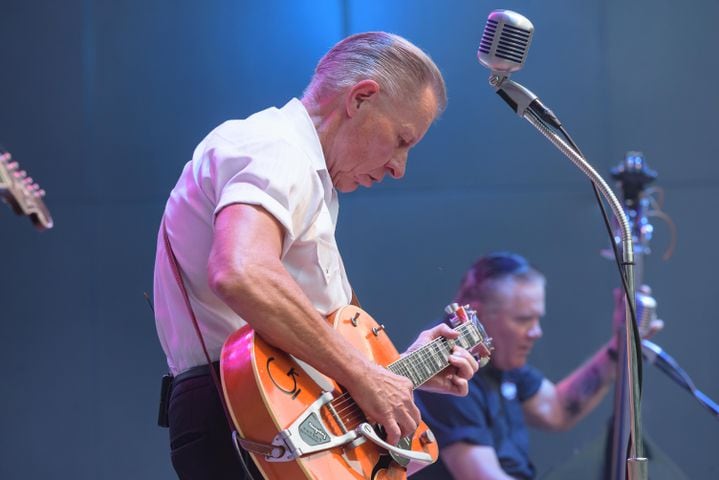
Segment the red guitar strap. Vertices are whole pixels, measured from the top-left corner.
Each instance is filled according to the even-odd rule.
[[[250,441],[245,439],[241,439],[236,431],[230,412],[225,400],[221,382],[212,364],[212,361],[207,350],[202,333],[195,315],[185,286],[181,276],[179,265],[171,245],[163,216],[162,225],[162,229],[164,242],[168,258],[172,268],[175,279],[181,292],[188,312],[192,320],[194,328],[201,345],[214,383],[216,388],[234,441],[238,442],[241,447],[248,451],[264,455],[270,455],[273,451],[275,447]],[[252,478],[251,474],[241,453],[238,451],[242,463],[248,475]]]
[[[212,361],[207,350],[201,330],[191,305],[189,297],[182,279],[178,263],[170,242],[165,223],[164,216],[162,222],[163,238],[168,258],[176,281],[182,294],[187,310],[192,320],[194,328],[201,345],[214,383],[221,401],[226,418],[230,427],[231,431],[235,430],[234,425],[224,398],[220,380],[212,364]]]

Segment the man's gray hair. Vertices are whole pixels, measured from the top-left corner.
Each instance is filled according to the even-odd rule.
[[[434,92],[438,105],[438,115],[446,108],[447,99],[445,83],[439,69],[428,55],[412,43],[400,36],[384,32],[366,32],[350,36],[339,42],[322,57],[304,94],[308,98],[318,102],[322,99],[341,92],[360,81],[367,79],[375,80],[392,98],[405,99],[419,93],[422,88],[430,86]]]
[[[533,266],[522,256],[511,252],[502,251],[488,254],[479,258],[464,275],[454,301],[463,305],[472,303],[487,304],[495,301],[501,284],[508,280],[518,281],[523,283],[537,281],[545,285],[546,280],[543,274]]]

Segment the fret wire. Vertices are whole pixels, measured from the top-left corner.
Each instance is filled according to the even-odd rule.
[[[413,374],[413,375],[411,379],[413,382],[414,386],[420,385],[421,381],[419,370],[416,367],[413,362],[408,362],[407,364],[409,368],[409,369]]]
[[[412,380],[411,372],[409,370],[407,366],[404,362],[398,362],[398,366],[400,367],[401,374],[407,378],[411,380]]]
[[[434,354],[437,361],[437,363],[438,367],[443,365],[446,366],[448,362],[448,357],[446,356],[441,348],[441,345],[437,344],[433,346],[433,354]]]
[[[424,366],[421,360],[421,355],[416,354],[419,351],[414,351],[409,357],[409,361],[418,372],[419,374],[418,381],[417,385],[423,382],[426,373],[424,370]]]
[[[432,371],[430,367],[421,353],[419,356],[418,354],[419,360],[419,362],[423,370],[424,375],[422,380],[425,381],[431,377],[432,375]]]
[[[410,379],[416,387],[438,372],[448,364],[448,357],[451,353],[452,348],[456,344],[465,348],[473,346],[482,338],[473,329],[474,325],[466,323],[456,328],[460,335],[458,339],[452,340],[439,337],[415,351],[390,365],[392,372],[405,376]],[[441,362],[437,356],[438,351],[441,355]]]
[[[430,344],[430,346],[427,350],[427,358],[431,363],[432,369],[436,371],[440,371],[441,363],[438,357],[433,344]]]
[[[437,372],[429,362],[431,359],[431,353],[430,349],[433,342],[407,356],[409,361],[419,370],[421,374],[420,383],[422,383],[430,378]]]
[[[425,381],[430,378],[434,375],[433,369],[430,365],[428,361],[427,350],[423,347],[422,349],[418,350],[417,355],[422,366],[425,371],[425,375],[423,379]]]
[[[406,357],[402,359],[401,363],[406,373],[405,377],[406,377],[412,381],[413,385],[417,385],[414,377],[414,373],[411,368],[411,365],[406,361]]]
[[[430,360],[434,364],[436,364],[435,359],[436,361],[436,355],[435,351],[439,343],[433,342],[428,344],[426,349],[423,348],[419,353],[420,358],[427,364]]]
[[[481,335],[474,325],[466,323],[456,328],[460,336],[455,340],[440,337],[433,340],[419,349],[387,366],[389,370],[396,374],[404,376],[412,381],[415,387],[419,386],[444,368],[449,364],[448,358],[454,345],[457,344],[464,347],[477,345],[482,339]],[[344,392],[331,401],[335,410],[345,424],[357,421],[361,422],[365,419],[364,414],[348,393]]]
[[[422,360],[422,356],[419,351],[413,352],[412,359],[413,363],[419,372],[420,374],[419,380],[418,384],[424,383],[426,381],[428,373],[426,369],[426,366]]]

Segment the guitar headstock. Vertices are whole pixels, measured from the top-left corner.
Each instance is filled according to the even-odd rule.
[[[469,305],[461,306],[456,303],[453,303],[444,308],[447,315],[447,323],[456,330],[460,329],[467,330],[466,335],[471,338],[471,342],[473,347],[468,350],[477,356],[481,367],[485,366],[489,361],[491,355],[482,355],[478,352],[480,345],[484,347],[489,354],[494,350],[492,339],[488,336],[484,327],[479,320],[475,310],[471,309]]]
[[[17,215],[27,215],[38,230],[45,230],[53,227],[53,220],[43,200],[45,192],[24,170],[20,170],[18,162],[12,161],[12,155],[0,147],[0,195],[5,202],[9,204]]]

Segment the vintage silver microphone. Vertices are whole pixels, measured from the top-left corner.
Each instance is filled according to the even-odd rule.
[[[499,96],[521,117],[529,109],[555,128],[561,128],[561,123],[551,110],[544,106],[535,94],[523,86],[509,79],[510,74],[521,69],[525,63],[534,32],[534,26],[527,18],[515,12],[507,10],[494,10],[488,17],[477,54],[480,63],[491,70],[490,84],[494,86]]]
[[[527,18],[515,12],[507,10],[494,10],[488,17],[478,51],[478,58],[481,63],[495,73],[508,75],[522,68],[525,62],[534,31],[534,26]]]

